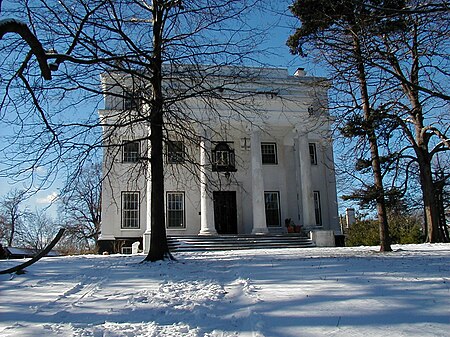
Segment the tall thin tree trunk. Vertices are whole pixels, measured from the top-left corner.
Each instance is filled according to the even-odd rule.
[[[371,156],[371,162],[375,188],[377,197],[376,198],[378,221],[379,221],[380,251],[392,251],[390,244],[390,239],[385,201],[384,188],[382,178],[382,174],[376,133],[374,128],[370,127],[366,130],[369,143]],[[353,42],[354,52],[357,64],[357,70],[360,88],[360,91],[364,116],[363,114],[364,120],[368,125],[371,125],[372,116],[367,85],[366,75],[359,38],[356,34],[353,37]],[[359,28],[357,28],[352,31],[357,32]]]
[[[422,153],[418,155],[419,168],[419,172],[421,183],[421,187],[423,196],[424,210],[425,219],[427,236],[426,241],[431,243],[438,242],[442,242],[442,236],[439,230],[439,205],[435,201],[436,192],[432,176],[431,163],[424,158],[424,154]]]
[[[12,247],[12,245],[15,233],[15,224],[13,219],[11,222],[11,228],[10,235],[8,239],[8,247]]]
[[[154,21],[153,28],[153,44],[154,52],[152,66],[152,77],[151,82],[153,93],[153,97],[151,105],[150,114],[151,132],[150,136],[151,156],[150,160],[151,168],[151,235],[149,252],[145,260],[154,262],[155,261],[171,258],[168,246],[165,226],[164,203],[164,178],[163,155],[163,125],[164,121],[163,116],[164,102],[162,90],[162,23],[164,7],[157,1],[153,1],[153,17]]]

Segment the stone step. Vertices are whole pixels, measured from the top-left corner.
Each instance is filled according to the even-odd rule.
[[[315,243],[308,238],[300,235],[291,234],[286,235],[231,235],[209,236],[169,236],[168,239],[169,248],[173,251],[199,251],[222,250],[258,249],[281,248],[292,248],[315,247]]]

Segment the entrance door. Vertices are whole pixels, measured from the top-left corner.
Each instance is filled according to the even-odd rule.
[[[214,211],[215,227],[218,234],[237,234],[237,219],[236,196],[236,191],[217,191],[213,193],[214,207]]]

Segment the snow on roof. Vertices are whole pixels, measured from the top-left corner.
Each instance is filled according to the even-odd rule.
[[[8,256],[21,256],[30,257],[35,255],[39,253],[39,250],[31,249],[27,248],[7,247],[3,247],[6,252]],[[45,256],[59,256],[62,254],[60,254],[56,251],[52,250]]]

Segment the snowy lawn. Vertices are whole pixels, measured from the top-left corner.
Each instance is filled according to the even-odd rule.
[[[0,336],[201,336],[409,336],[450,336],[450,244],[394,246],[395,253],[377,254],[377,247],[279,249],[177,254],[178,261],[139,265],[144,256],[90,256],[47,258],[28,268],[25,275],[0,275]],[[5,269],[21,261],[0,261],[0,269]]]

